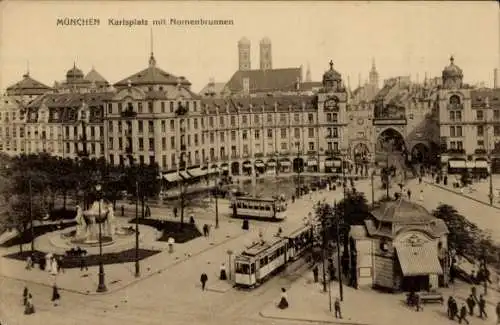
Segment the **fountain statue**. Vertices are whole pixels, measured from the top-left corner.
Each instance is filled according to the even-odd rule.
[[[116,222],[112,204],[101,199],[100,201],[95,201],[89,209],[85,211],[82,211],[81,207],[77,205],[77,213],[75,219],[77,224],[76,229],[76,233],[72,241],[73,243],[84,244],[95,244],[99,242],[98,224],[101,224],[102,230],[103,241],[112,242],[115,234]]]

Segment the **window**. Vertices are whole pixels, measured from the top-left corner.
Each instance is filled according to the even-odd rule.
[[[170,120],[170,130],[175,130],[175,121],[174,120]]]
[[[281,137],[282,139],[286,139],[287,135],[287,129],[285,128],[281,128]]]
[[[153,102],[151,101],[149,102],[148,103],[148,113],[153,113]]]
[[[248,134],[247,130],[243,130],[242,133],[242,138],[243,140],[247,140],[248,136]]]
[[[300,130],[299,128],[295,128],[294,131],[294,137],[297,139],[301,138],[300,137]]]
[[[148,121],[148,131],[149,133],[153,133],[154,129],[154,125],[153,121]]]
[[[500,136],[500,126],[494,126],[494,136]]]
[[[143,133],[143,121],[141,120],[139,121],[138,122],[138,133]]]
[[[138,113],[142,113],[143,111],[142,102],[138,102]],[[133,111],[133,105],[132,103],[128,103],[128,110]]]
[[[332,115],[332,113],[327,113],[326,116],[326,121],[329,122],[333,122]]]
[[[449,131],[450,137],[455,137],[456,135],[455,127],[454,126],[450,126],[450,133]]]
[[[212,127],[214,126],[214,120],[213,116],[210,116],[209,119],[209,126]]]
[[[220,116],[219,118],[219,122],[220,126],[224,126],[224,116]]]
[[[149,138],[148,145],[149,151],[154,151],[154,138]]]
[[[455,111],[455,120],[457,121],[461,121],[462,119],[462,112],[460,111]]]
[[[480,125],[478,125],[477,128],[477,136],[481,137],[484,136],[484,126]]]
[[[338,123],[338,113],[332,113],[332,122],[334,123]]]
[[[143,138],[139,138],[138,140],[139,144],[139,150],[142,151],[144,150],[144,140]]]
[[[214,132],[210,132],[210,142],[212,145],[215,141],[215,136]]]
[[[500,118],[500,110],[494,110],[493,113],[493,117],[495,120],[499,120]]]
[[[255,130],[254,132],[254,136],[256,140],[260,139],[260,130]]]
[[[338,129],[339,128],[335,127],[331,130],[333,131],[333,135],[332,133],[333,138],[337,138],[339,137],[338,130]]]
[[[108,105],[108,114],[112,114],[112,105],[110,102]]]
[[[308,123],[310,124],[314,123],[314,115],[311,113],[309,113],[308,116]]]
[[[457,149],[462,150],[463,150],[463,142],[461,141],[457,141]]]
[[[166,169],[167,167],[167,157],[166,155],[162,155],[162,167]]]
[[[462,128],[461,126],[457,126],[456,129],[456,135],[457,137],[461,137],[463,136],[462,133]]]
[[[232,115],[230,119],[231,126],[235,126],[236,124],[236,119],[234,115]]]
[[[478,140],[477,142],[477,146],[482,147],[484,147],[484,140]]]
[[[225,132],[223,131],[221,132],[220,133],[220,142],[225,142]]]
[[[247,155],[249,153],[249,149],[248,144],[244,144],[243,147],[243,153]]]
[[[231,133],[231,141],[236,141],[236,131],[232,130]]]
[[[196,112],[197,110],[197,103],[195,100],[193,103],[193,111]]]
[[[450,121],[454,121],[455,119],[455,111],[450,111],[449,113],[449,117]]]
[[[194,137],[194,142],[195,146],[198,146],[199,144],[199,139],[198,134],[195,134]]]
[[[245,125],[248,123],[248,117],[245,115],[243,115],[242,118],[242,124]]]
[[[308,147],[310,151],[314,151],[315,146],[314,143],[315,142],[309,142],[308,145]]]
[[[313,138],[314,136],[314,128],[308,128],[308,136],[309,138]]]
[[[170,112],[173,113],[174,111],[174,104],[171,100],[170,105]],[[174,162],[173,164],[175,164]]]
[[[171,156],[171,165],[172,167],[176,166],[176,157],[175,153],[172,153]]]
[[[259,115],[255,114],[257,115],[254,115],[254,122],[257,126],[259,124],[260,120]]]
[[[199,119],[195,118],[193,120],[193,127],[196,131],[198,128],[198,120]]]
[[[162,120],[161,123],[161,131],[162,133],[166,133],[166,124],[165,120]]]
[[[294,120],[296,123],[300,122],[300,117],[299,113],[294,113]]]
[[[171,136],[170,139],[170,145],[171,149],[175,149],[176,145],[175,137],[173,136]]]
[[[113,138],[108,138],[108,148],[109,150],[113,150]]]
[[[267,129],[267,137],[271,139],[273,138],[273,130],[271,129]]]
[[[339,150],[339,144],[338,142],[334,142],[333,144],[334,146],[333,150],[335,151],[333,152],[338,152]]]
[[[161,113],[165,113],[165,102],[161,102]]]
[[[281,145],[281,150],[287,150],[287,143],[286,142],[282,142]]]
[[[481,110],[477,110],[476,113],[476,119],[479,120],[483,120],[484,118],[484,112]]]
[[[281,113],[280,116],[280,122],[282,123],[286,123],[286,115],[285,113]]]

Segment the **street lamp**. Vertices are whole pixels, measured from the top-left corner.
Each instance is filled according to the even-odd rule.
[[[102,292],[107,292],[107,288],[105,284],[105,276],[103,263],[102,250],[102,230],[101,207],[101,203],[102,195],[101,191],[102,187],[99,183],[95,186],[98,202],[99,212],[97,220],[98,221],[99,237],[99,268],[98,285],[97,292],[103,293]]]
[[[232,274],[231,265],[231,259],[233,252],[233,251],[229,249],[228,251],[227,249],[227,251],[229,262],[228,266],[229,270],[228,268],[229,273],[228,276],[229,280],[231,280],[231,272]]]
[[[301,195],[300,178],[300,176],[303,167],[299,164],[300,158],[300,153],[301,155],[300,148],[300,142],[296,142],[297,152],[297,174],[297,188],[296,195],[298,199]]]
[[[217,176],[215,180],[215,228],[218,229],[219,227],[219,217],[218,204],[219,186],[220,170],[218,166],[217,169]]]
[[[29,212],[30,220],[31,240],[31,252],[32,256],[34,252],[34,243],[35,239],[34,228],[33,218],[32,207],[32,184],[31,177],[28,181],[29,193]]]
[[[135,227],[135,277],[140,277],[140,273],[139,254],[139,221],[138,210],[139,190],[139,183],[140,182],[136,181],[136,206]]]
[[[371,174],[371,191],[372,205],[372,209],[373,209],[375,204],[374,197],[375,199],[374,186],[374,181],[375,173],[375,169],[374,169]]]
[[[341,225],[340,219],[340,215],[338,215],[337,203],[335,202],[334,208],[335,207],[334,213],[337,214],[336,218],[336,225],[337,245],[337,258],[338,268],[339,286],[339,290],[340,300],[343,301],[343,293],[342,272],[341,258],[340,251],[340,223]],[[344,214],[345,212],[345,205],[344,207]]]

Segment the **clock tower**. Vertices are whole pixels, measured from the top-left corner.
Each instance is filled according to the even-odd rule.
[[[329,61],[329,69],[323,74],[323,86],[321,90],[318,94],[318,143],[320,158],[320,169],[325,171],[340,172],[341,162],[347,153],[348,149],[347,122],[346,114],[347,100],[347,92],[340,73],[333,68],[333,61]]]

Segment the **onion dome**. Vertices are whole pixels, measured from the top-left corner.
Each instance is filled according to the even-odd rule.
[[[250,43],[250,40],[245,37],[243,37],[238,41],[238,45],[250,45],[251,41]]]
[[[76,64],[74,64],[73,68],[67,71],[66,75],[66,79],[69,80],[81,79],[84,78],[84,75],[82,71],[76,67]]]
[[[448,78],[461,78],[463,77],[463,73],[461,68],[454,64],[454,58],[452,55],[450,58],[450,65],[449,65],[443,69],[442,75],[443,79]]]
[[[323,82],[332,81],[341,81],[341,74],[335,70],[333,68],[333,61],[330,61],[330,69],[326,71],[323,75]]]

